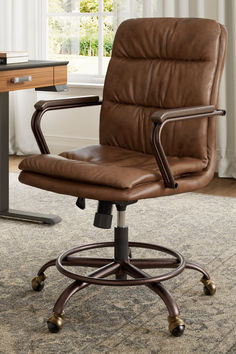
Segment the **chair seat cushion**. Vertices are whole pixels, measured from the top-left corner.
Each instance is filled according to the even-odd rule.
[[[95,145],[80,150],[64,152],[59,155],[43,155],[28,157],[21,162],[19,168],[24,171],[38,174],[60,179],[75,181],[82,183],[104,186],[120,189],[130,189],[138,185],[156,182],[160,181],[162,178],[154,156],[113,146],[99,145]],[[188,157],[168,157],[168,159],[172,172],[175,177],[181,176],[189,173],[202,171],[206,166],[206,162],[199,159]]]

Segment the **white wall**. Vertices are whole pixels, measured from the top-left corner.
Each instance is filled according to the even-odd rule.
[[[100,106],[90,107],[63,110],[46,113],[42,121],[42,128],[49,146],[51,153],[58,153],[69,149],[81,148],[90,145],[98,143],[99,133],[99,122]],[[50,99],[77,96],[96,95],[102,98],[103,87],[92,87],[87,85],[83,87],[70,87],[67,92],[59,93],[37,92],[37,100]]]

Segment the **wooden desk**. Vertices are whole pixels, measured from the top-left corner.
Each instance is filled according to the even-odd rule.
[[[0,65],[0,217],[11,219],[15,219],[49,224],[55,224],[61,220],[58,216],[52,215],[47,215],[9,209],[9,91],[35,88],[36,90],[51,91],[64,91],[67,83],[67,66],[68,62],[46,61],[39,61],[33,60],[26,63]]]

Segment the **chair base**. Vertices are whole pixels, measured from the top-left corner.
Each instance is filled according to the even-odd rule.
[[[32,288],[36,291],[42,291],[46,277],[44,273],[47,268],[55,265],[59,271],[66,276],[74,280],[62,293],[56,302],[53,310],[53,314],[47,321],[49,331],[56,334],[63,326],[64,307],[73,295],[91,284],[113,286],[124,286],[145,285],[161,297],[166,306],[169,313],[169,331],[174,336],[180,336],[183,334],[185,327],[183,320],[179,317],[180,313],[177,305],[173,297],[161,282],[176,276],[180,274],[185,269],[194,269],[203,274],[201,281],[204,285],[204,291],[206,295],[213,295],[216,290],[215,284],[210,279],[209,275],[202,267],[195,263],[185,261],[182,255],[173,250],[156,245],[146,243],[128,242],[128,233],[124,232],[124,228],[116,227],[116,233],[120,236],[115,238],[115,242],[107,242],[90,244],[85,246],[78,247],[65,252],[56,259],[51,260],[42,266],[38,273],[38,276],[32,280]],[[90,249],[102,248],[105,247],[115,247],[115,258],[93,258],[72,256],[73,254]],[[132,258],[130,250],[137,247],[156,250],[173,256],[176,258],[158,258],[146,259]],[[66,269],[69,266],[77,266],[98,268],[87,276],[82,276],[71,272]],[[173,271],[155,277],[151,277],[142,269],[173,268]],[[103,279],[114,274],[117,279]],[[132,279],[127,279],[128,274]]]

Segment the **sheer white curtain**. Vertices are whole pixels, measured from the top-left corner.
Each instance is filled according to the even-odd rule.
[[[28,51],[30,59],[39,59],[41,54],[40,51],[41,43],[39,43],[40,13],[42,0],[0,0],[0,51],[10,50],[19,50]],[[10,93],[10,145],[9,149],[10,153],[27,154],[38,152],[38,149],[32,135],[30,126],[30,122],[33,111],[33,107],[36,100],[36,94],[34,90],[25,90],[23,91],[17,91]]]
[[[214,19],[221,23],[226,25],[228,31],[229,37],[227,60],[225,69],[222,80],[219,104],[220,108],[226,108],[228,116],[218,119],[217,141],[218,155],[218,173],[220,177],[232,177],[236,178],[236,0],[145,0],[115,0],[115,28],[124,20],[131,17],[201,17]]]

